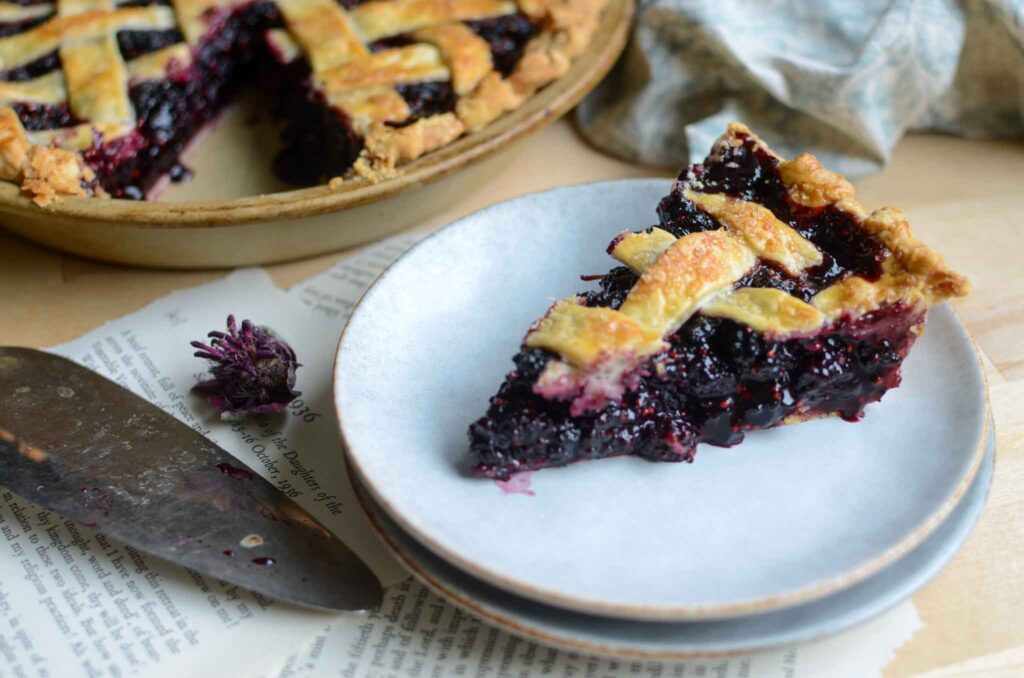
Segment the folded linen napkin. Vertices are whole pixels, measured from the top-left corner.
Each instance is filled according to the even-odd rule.
[[[638,0],[637,17],[629,46],[613,72],[577,109],[578,125],[592,144],[616,156],[646,164],[677,166],[701,160],[706,149],[732,119],[745,122],[787,157],[809,150],[831,168],[855,177],[880,170],[890,158],[892,148],[907,130],[931,130],[972,137],[1024,137],[1024,0],[768,0],[760,3],[737,0]]]

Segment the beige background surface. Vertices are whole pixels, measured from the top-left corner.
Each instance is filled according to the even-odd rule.
[[[956,305],[985,354],[995,417],[998,449],[994,484],[984,516],[963,550],[941,574],[913,598],[925,625],[898,653],[885,675],[974,676],[1024,676],[1024,405],[1024,143],[980,142],[934,136],[913,136],[900,143],[890,169],[857,184],[860,199],[869,209],[883,205],[897,206],[907,213],[916,233],[945,255],[950,266],[972,278],[974,292]],[[110,319],[129,313],[173,290],[213,280],[224,272],[171,272],[131,269],[91,262],[53,252],[0,231],[0,345],[46,346],[70,340]],[[518,195],[555,186],[605,179],[672,174],[612,160],[587,147],[563,120],[526,141],[495,180],[467,194],[441,214],[424,221],[421,227],[434,228],[488,204]],[[337,254],[268,268],[275,281],[283,287],[326,269],[338,258]]]

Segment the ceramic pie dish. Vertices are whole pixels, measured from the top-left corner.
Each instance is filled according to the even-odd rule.
[[[623,47],[632,11],[631,0],[514,3],[495,0],[378,0],[341,4],[297,0],[275,3],[206,3],[200,28],[187,10],[198,3],[132,3],[120,7],[98,1],[75,5],[31,3],[4,20],[6,31],[0,42],[0,111],[3,117],[0,217],[5,227],[31,239],[85,256],[127,263],[171,267],[215,267],[279,261],[324,252],[377,238],[421,220],[487,177],[501,164],[495,153],[566,112],[606,74]],[[307,89],[282,91],[279,100],[321,97],[298,113],[286,112],[286,146],[274,169],[290,179],[327,182],[310,188],[267,193],[261,185],[242,198],[172,203],[90,197],[94,194],[141,197],[157,186],[157,173],[180,176],[184,170],[173,164],[198,127],[180,131],[173,121],[183,116],[178,103],[200,122],[211,122],[224,97],[205,89],[239,85],[217,70],[258,37],[271,47],[260,53],[275,62],[268,74],[307,69],[287,77]],[[203,61],[206,51],[217,48],[217,30],[237,40],[215,59]],[[242,28],[218,29],[218,13]],[[199,88],[211,112],[196,113]],[[218,180],[194,165],[195,181]],[[244,40],[238,35],[259,20],[258,31]],[[310,121],[327,110],[328,126]],[[473,175],[450,176],[473,164]],[[182,55],[191,60],[191,70],[181,68]],[[164,155],[166,134],[174,152]]]

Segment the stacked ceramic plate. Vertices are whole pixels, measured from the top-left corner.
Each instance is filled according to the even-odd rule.
[[[350,467],[367,512],[390,548],[418,577],[458,604],[515,633],[586,652],[664,658],[746,651],[806,640],[842,630],[878,614],[918,590],[957,552],[982,510],[992,473],[993,448],[984,375],[972,340],[953,310],[945,305],[932,309],[926,330],[904,365],[904,384],[869,409],[862,423],[822,420],[750,434],[742,445],[729,449],[702,447],[694,464],[654,464],[631,456],[546,470],[502,484],[470,476],[466,432],[507,370],[525,329],[555,299],[579,290],[579,271],[604,272],[608,260],[600,245],[622,230],[651,222],[650,208],[668,189],[660,179],[568,187],[499,204],[441,230],[393,265],[364,297],[342,337],[336,368],[335,395]]]

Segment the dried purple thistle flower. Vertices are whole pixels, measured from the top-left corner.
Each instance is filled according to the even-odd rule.
[[[267,327],[255,326],[250,320],[243,320],[240,331],[232,314],[227,317],[227,332],[213,331],[208,334],[209,345],[195,340],[190,344],[199,350],[193,355],[211,361],[212,379],[195,384],[192,391],[207,396],[208,402],[220,411],[222,420],[238,419],[248,414],[280,412],[301,393],[295,390],[297,361],[295,352],[287,343]]]

